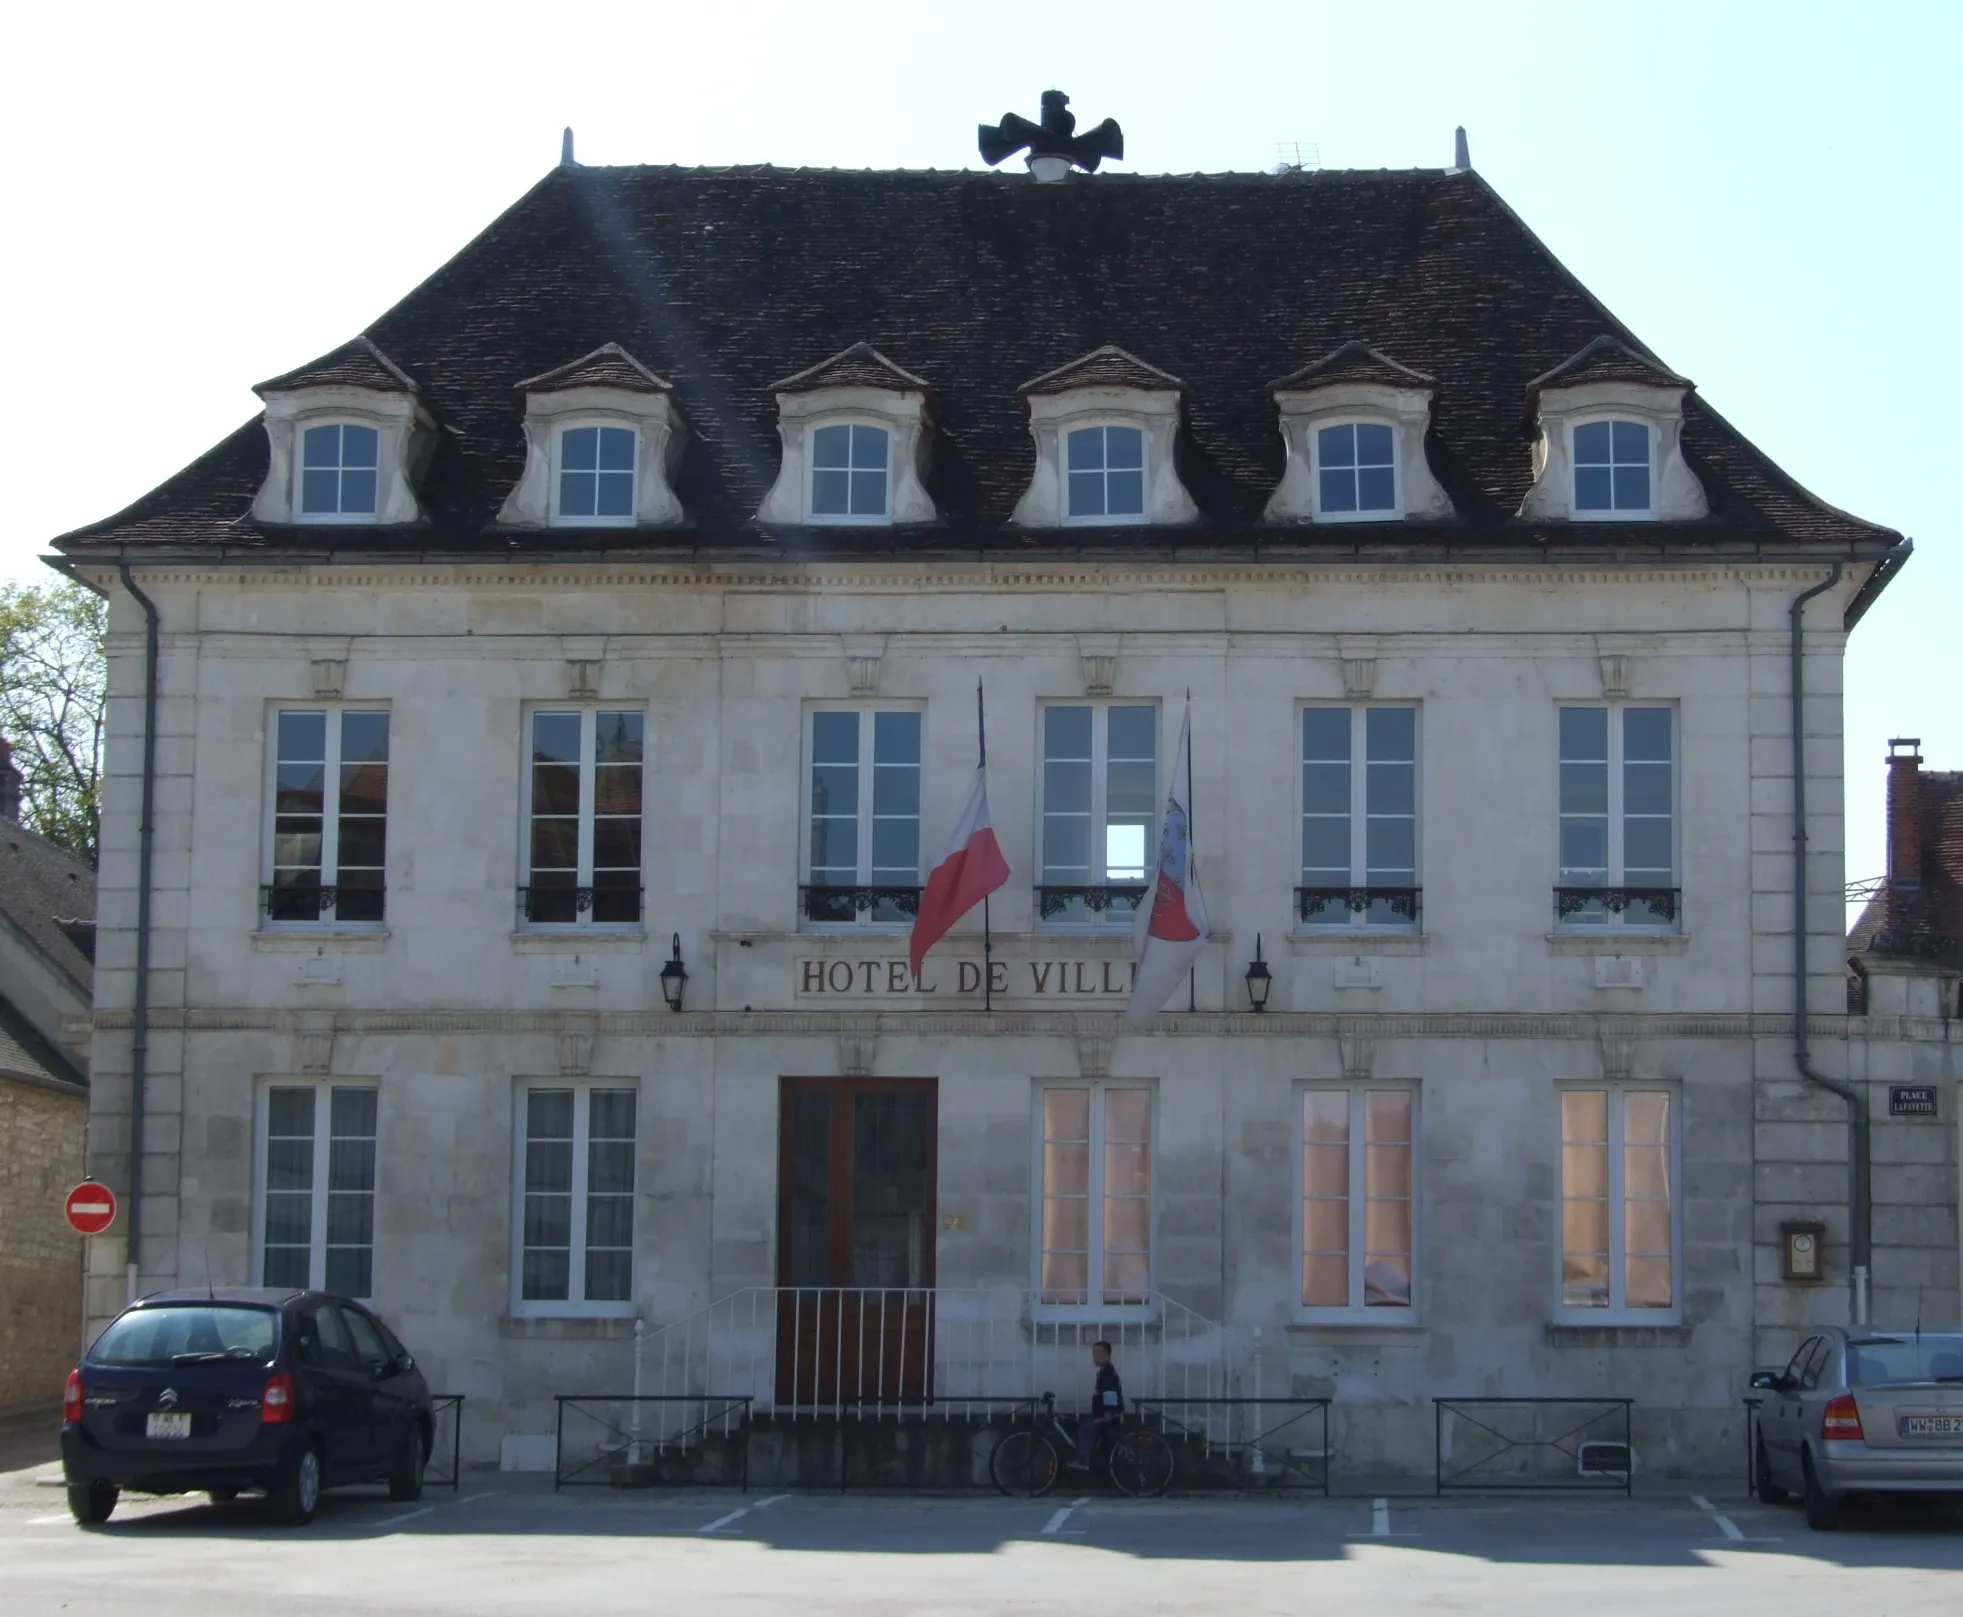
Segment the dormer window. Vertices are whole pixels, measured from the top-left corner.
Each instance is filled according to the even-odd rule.
[[[1073,429],[1066,437],[1067,493],[1067,520],[1073,523],[1141,521],[1145,510],[1145,435],[1138,426],[1102,425]]]
[[[623,528],[681,523],[684,514],[670,482],[682,452],[687,427],[671,399],[671,386],[616,344],[609,343],[568,364],[517,384],[525,399],[526,466],[522,478],[500,509],[499,522],[518,527]]]
[[[1394,429],[1378,422],[1350,422],[1318,429],[1316,435],[1317,485],[1317,513],[1325,519],[1395,515],[1398,510]]]
[[[1651,430],[1643,423],[1626,420],[1604,420],[1576,424],[1572,430],[1575,513],[1652,515],[1650,450]]]
[[[301,497],[299,515],[302,520],[372,520],[376,513],[379,435],[375,427],[353,423],[334,423],[305,428],[302,437]]]
[[[1197,518],[1197,507],[1179,479],[1174,450],[1182,418],[1183,382],[1117,347],[1105,346],[1027,383],[1020,389],[1027,402],[1037,457],[1032,480],[1011,518],[1018,527],[1033,528],[1086,525],[1133,526],[1188,523]]]
[[[1288,455],[1281,480],[1264,513],[1270,522],[1355,523],[1451,517],[1452,504],[1431,474],[1424,449],[1436,381],[1359,342],[1349,343],[1271,386]]]
[[[1522,518],[1602,522],[1694,520],[1709,514],[1705,492],[1683,456],[1681,441],[1685,400],[1693,385],[1618,338],[1604,335],[1529,385],[1540,431],[1533,462],[1535,480],[1519,508]]]
[[[860,423],[837,423],[814,428],[810,435],[812,465],[808,514],[814,522],[884,522],[889,518],[888,501],[891,434],[883,427]]]
[[[435,421],[419,401],[419,385],[364,336],[292,372],[258,385],[269,449],[267,476],[253,504],[253,516],[262,523],[407,525],[422,519],[415,488],[434,443]]]
[[[929,385],[865,343],[859,343],[774,385],[784,454],[775,483],[758,508],[757,519],[766,524],[853,527],[923,524],[937,515],[924,485],[931,418]]]
[[[633,523],[635,513],[635,478],[637,455],[637,432],[625,427],[596,425],[568,428],[560,433],[557,520],[564,522]]]

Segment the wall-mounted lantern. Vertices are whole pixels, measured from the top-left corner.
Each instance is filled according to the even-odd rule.
[[[1262,956],[1261,939],[1257,933],[1255,956],[1244,976],[1251,1008],[1257,1013],[1265,1010],[1272,983],[1271,973]]]
[[[663,967],[659,975],[660,986],[665,1001],[672,1012],[681,1011],[688,976],[682,960],[679,935],[673,934],[671,958]]]

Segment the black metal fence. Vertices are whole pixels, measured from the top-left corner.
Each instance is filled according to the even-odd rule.
[[[554,1486],[602,1486],[623,1487],[668,1485],[748,1487],[749,1465],[748,1425],[752,1400],[749,1395],[558,1395],[555,1434]]]
[[[1436,1492],[1490,1490],[1632,1491],[1634,1461],[1631,1431],[1632,1400],[1625,1398],[1435,1398]]]
[[[1177,1490],[1306,1491],[1327,1496],[1330,1490],[1329,1400],[1273,1398],[1133,1399],[1133,1412],[1168,1438],[1178,1459],[1173,1486]]]
[[[455,1490],[460,1486],[461,1434],[465,1394],[432,1394],[432,1440],[424,1474],[425,1484],[446,1485]],[[447,1469],[440,1469],[447,1448]]]

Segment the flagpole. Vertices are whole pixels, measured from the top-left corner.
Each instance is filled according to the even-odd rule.
[[[984,1010],[992,1014],[992,931],[988,894],[983,895],[984,922]],[[982,680],[978,679],[977,691],[979,767],[984,771],[986,762],[985,709]]]
[[[1186,803],[1189,871],[1197,858],[1193,822],[1193,776],[1190,741],[1190,686],[1186,692],[1186,712],[1182,725],[1187,737],[1186,759],[1187,771],[1187,798]],[[1189,1011],[1196,1011],[1196,963],[1189,967]]]

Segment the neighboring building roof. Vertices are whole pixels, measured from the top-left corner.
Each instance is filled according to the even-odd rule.
[[[1545,388],[1578,386],[1587,383],[1609,381],[1632,382],[1649,386],[1692,388],[1694,384],[1616,337],[1604,335],[1590,342],[1581,351],[1533,380],[1529,391],[1536,394]]]
[[[1869,899],[1848,938],[1849,952],[1938,958],[1963,955],[1963,772],[1922,771],[1918,772],[1922,858],[1919,889],[1911,894],[1898,894],[1898,921],[1891,921],[1890,891],[1886,883]]]
[[[934,378],[938,431],[925,482],[942,520],[929,530],[803,530],[797,554],[883,547],[967,552],[1111,544],[1110,532],[1034,535],[1008,529],[1032,456],[1021,385],[1067,356],[1110,345],[1144,353],[1186,382],[1181,474],[1201,513],[1195,525],[1127,534],[1132,545],[1409,546],[1405,525],[1266,528],[1260,519],[1284,465],[1269,381],[1303,354],[1326,353],[1365,331],[1380,351],[1439,380],[1429,453],[1456,515],[1424,526],[1426,544],[1754,554],[1768,544],[1882,548],[1900,536],[1836,510],[1799,487],[1697,397],[1686,399],[1682,448],[1710,500],[1710,517],[1686,523],[1546,522],[1516,516],[1531,481],[1530,386],[1607,334],[1635,354],[1642,346],[1557,261],[1476,172],[1425,171],[1160,176],[1109,174],[1054,188],[1015,174],[559,167],[437,272],[368,327],[368,352],[421,379],[430,409],[445,422],[418,494],[427,521],[405,528],[278,527],[249,516],[268,464],[267,436],[254,420],[127,510],[57,540],[62,550],[182,548],[238,554],[368,549],[417,555],[563,548],[563,536],[498,528],[497,513],[524,469],[521,382],[611,340],[669,379],[694,429],[675,478],[686,525],[581,536],[583,546],[783,553],[753,519],[780,463],[775,390],[818,385],[811,370],[777,381],[811,354],[841,350],[826,383],[898,371],[878,350],[903,354]]]
[[[517,383],[517,390],[527,392],[552,392],[584,387],[606,387],[646,393],[670,392],[673,385],[649,370],[617,343],[609,342],[582,357],[556,369]]]
[[[926,391],[929,383],[901,367],[866,342],[860,341],[808,368],[769,384],[771,393],[802,393],[830,387],[866,386],[875,388]]]
[[[1360,341],[1351,341],[1311,363],[1271,384],[1269,392],[1300,391],[1314,387],[1353,382],[1375,382],[1403,388],[1436,389],[1436,378],[1403,365]]]
[[[72,1061],[41,1035],[27,1018],[5,996],[0,996],[0,1081],[13,1079],[80,1094],[86,1094],[86,1076]]]
[[[1158,392],[1183,390],[1184,384],[1179,378],[1145,362],[1120,347],[1108,344],[1022,384],[1018,392],[1025,394],[1056,394],[1080,388],[1103,387],[1127,388]]]
[[[16,822],[0,820],[0,912],[27,936],[54,966],[72,981],[85,1005],[93,1000],[93,929],[96,912],[96,874],[84,861]]]
[[[313,387],[353,387],[375,391],[415,394],[420,392],[419,385],[364,335],[290,372],[255,385],[253,391],[263,396]]]

